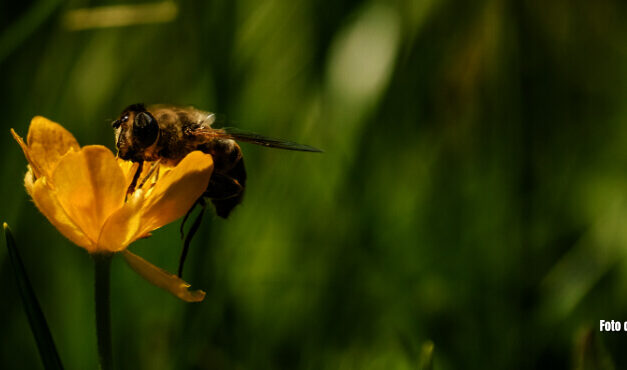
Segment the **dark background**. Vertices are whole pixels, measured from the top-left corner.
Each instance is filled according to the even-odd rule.
[[[127,4],[121,1],[5,1],[0,4],[1,217],[11,225],[66,369],[97,368],[93,296],[93,264],[88,254],[62,237],[35,208],[22,187],[26,159],[8,132],[11,127],[25,137],[31,117],[41,114],[67,127],[82,144],[103,144],[114,149],[111,122],[125,106],[135,102],[187,104],[215,112],[223,124],[324,148],[323,155],[272,150],[243,144],[249,179],[245,201],[228,220],[208,216],[190,250],[185,279],[208,293],[204,303],[186,304],[142,280],[117,257],[112,269],[112,319],[115,362],[127,369],[412,369],[421,361],[421,348],[433,342],[435,369],[541,369],[582,368],[582,360],[627,369],[627,333],[599,333],[599,319],[627,321],[627,39],[626,4],[620,1],[394,0],[346,1],[209,1],[164,3],[177,17],[166,23],[135,7],[123,8],[148,24],[70,30],[67,12],[86,7]],[[41,368],[4,246],[0,251],[0,369]],[[174,272],[181,246],[177,221],[130,247],[132,251]]]

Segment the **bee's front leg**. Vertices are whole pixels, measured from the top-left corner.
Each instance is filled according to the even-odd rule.
[[[135,191],[136,186],[140,175],[141,175],[143,168],[143,161],[140,161],[136,171],[130,184],[127,190],[126,198]]]

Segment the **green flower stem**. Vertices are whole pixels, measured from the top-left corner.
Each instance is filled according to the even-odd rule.
[[[113,254],[109,253],[98,253],[92,255],[95,263],[95,303],[96,323],[98,352],[100,363],[101,370],[109,370],[113,369],[111,334],[110,303],[110,265]]]

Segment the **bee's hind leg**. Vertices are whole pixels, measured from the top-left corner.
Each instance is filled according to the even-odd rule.
[[[180,257],[178,271],[178,276],[182,277],[183,268],[188,252],[191,241],[196,233],[202,221],[203,216],[206,208],[206,203],[202,195],[194,204],[187,213],[182,221],[180,230],[181,232],[181,237],[184,238],[184,243],[182,251]],[[187,219],[197,205],[200,205],[201,207],[200,211],[193,223],[186,237],[184,237],[184,231],[184,225]]]
[[[192,206],[187,212],[184,217],[181,223],[180,227],[180,231],[181,239],[185,239],[184,229],[185,223],[186,225],[187,220],[190,215],[194,210],[201,202],[204,203],[204,200],[202,196],[192,205]]]

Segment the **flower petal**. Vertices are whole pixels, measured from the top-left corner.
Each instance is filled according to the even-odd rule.
[[[126,180],[126,186],[128,190],[128,188],[132,182],[134,176],[136,172],[139,165],[139,163],[135,162],[127,161],[123,160],[116,156],[116,160],[121,169]]]
[[[36,179],[30,165],[27,165],[28,170],[25,175],[24,180],[24,185],[28,194],[32,197],[32,190],[34,183]]]
[[[142,190],[137,190],[127,201],[124,205],[110,216],[106,221],[103,227],[97,244],[101,248],[113,252],[117,252],[124,249],[131,243],[140,237],[139,233],[141,225],[141,209],[143,205],[144,195]]]
[[[186,156],[177,166],[163,175],[148,195],[144,204],[142,234],[158,228],[175,220],[184,215],[194,203],[206,190],[213,167],[213,161],[211,155],[198,151],[194,151]]]
[[[53,172],[50,181],[56,192],[58,200],[69,216],[91,240],[98,241],[102,227],[111,214],[115,212],[123,206],[126,193],[126,180],[112,153],[106,148],[102,146],[86,146],[77,152],[70,152],[62,158]]]
[[[20,146],[26,158],[29,163],[29,171],[32,171],[34,176],[38,178],[43,176],[42,170],[35,164],[31,158],[30,151],[27,144],[24,142],[23,138],[18,135],[11,127],[10,131],[12,135],[17,142]]]
[[[27,159],[33,164],[36,169],[36,176],[47,176],[52,172],[63,155],[72,150],[78,151],[80,148],[78,143],[72,134],[60,125],[45,118],[40,116],[36,116],[31,121],[27,137],[28,149]]]
[[[34,202],[37,207],[53,226],[59,230],[59,232],[75,244],[84,248],[91,252],[95,249],[95,245],[76,224],[63,209],[56,196],[55,191],[48,186],[46,178],[40,178],[31,186],[31,195]]]
[[[166,271],[150,263],[144,259],[124,249],[122,253],[126,261],[130,267],[150,283],[169,292],[180,299],[187,302],[199,302],[203,300],[206,294],[203,290],[197,290],[191,291],[187,289],[191,286],[177,276]]]

